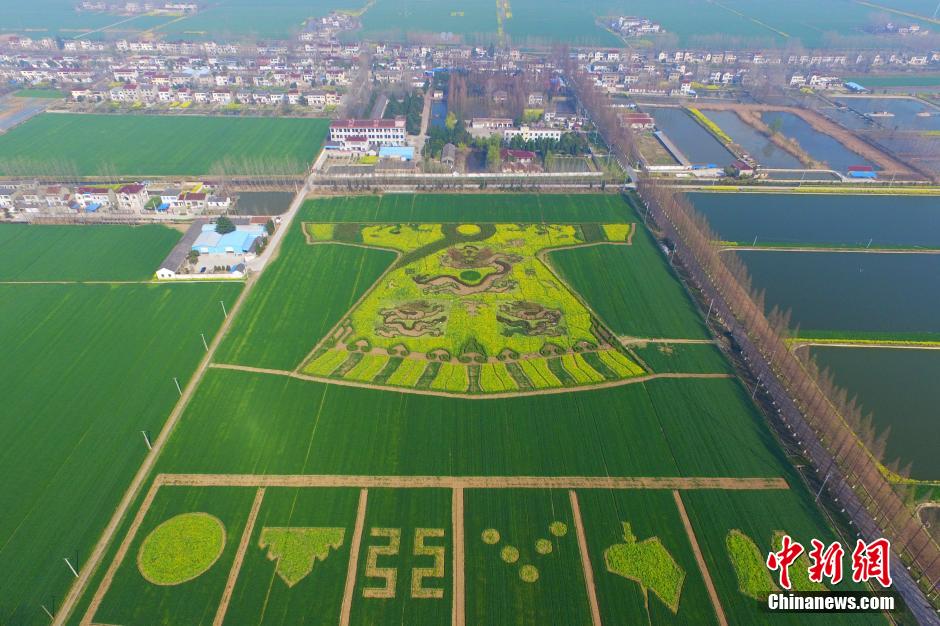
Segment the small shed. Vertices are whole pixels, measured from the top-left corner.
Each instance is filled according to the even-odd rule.
[[[449,167],[453,169],[455,167],[456,159],[456,147],[453,143],[448,143],[443,146],[442,150],[441,163],[445,166]]]
[[[849,178],[866,179],[877,179],[877,173],[872,166],[864,165],[854,165],[848,167],[847,171]]]

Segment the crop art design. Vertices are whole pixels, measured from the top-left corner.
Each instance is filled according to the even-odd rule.
[[[299,370],[311,376],[453,394],[516,393],[548,388],[579,387],[619,381],[647,374],[550,264],[551,250],[599,244],[629,245],[630,223],[588,228],[579,224],[507,223],[453,224],[305,224],[303,229],[309,244],[343,244],[382,248],[398,252],[398,259],[325,338],[312,338],[319,342]]]

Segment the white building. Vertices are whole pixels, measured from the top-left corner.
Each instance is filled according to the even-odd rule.
[[[516,136],[520,136],[525,142],[543,139],[559,141],[563,130],[552,128],[531,127],[523,125],[518,129],[512,128],[504,130],[503,135],[505,139],[509,140]]]
[[[372,144],[379,145],[400,146],[406,143],[406,124],[403,116],[393,119],[356,119],[336,120],[330,124],[330,140],[336,142],[342,142],[351,137],[363,137]]]

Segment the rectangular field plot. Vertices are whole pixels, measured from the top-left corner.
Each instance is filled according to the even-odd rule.
[[[390,624],[445,624],[450,622],[452,611],[452,492],[448,489],[369,489],[361,538],[357,572],[348,624],[355,625]]]
[[[296,624],[333,626],[339,621],[360,493],[358,489],[340,488],[304,489],[300,488],[267,488],[226,613],[225,624],[248,624],[290,626]]]
[[[714,624],[718,622],[672,493],[661,490],[577,490],[577,496],[586,536],[602,620],[606,624]]]
[[[134,226],[108,225],[73,226],[2,224],[0,228],[0,281],[40,281],[149,280],[165,256],[181,237],[180,232],[160,225]]]
[[[663,342],[628,344],[631,351],[650,369],[655,372],[728,373],[732,371],[730,364],[717,346],[711,343],[672,343],[667,340]]]
[[[678,280],[669,269],[664,258],[644,228],[640,224],[630,246],[605,245],[550,252],[548,262],[616,334],[646,338],[680,338],[703,339],[709,337],[700,315]]]
[[[486,400],[468,400],[316,383],[285,376],[211,368],[159,460],[159,471],[213,473],[412,475],[751,476],[782,476],[785,467],[774,443],[738,382],[731,379],[661,380],[582,392]]]
[[[251,488],[210,488],[165,486],[159,489],[123,556],[118,552],[119,566],[109,587],[106,582],[99,592],[105,591],[100,606],[90,608],[95,623],[112,624],[143,624],[164,622],[164,616],[172,616],[172,624],[211,624],[219,608],[232,565],[235,561],[244,528],[250,517],[258,490]]]
[[[290,118],[243,118],[118,115],[47,114],[36,117],[0,136],[0,176],[27,176],[40,174],[70,179],[76,176],[150,175],[155,176],[214,174],[221,169],[227,174],[251,174],[260,173],[301,174],[318,153],[328,126],[326,120]]]
[[[5,445],[0,460],[0,550],[0,623],[32,623],[43,616],[39,605],[61,596],[74,579],[61,559],[68,556],[77,567],[83,565],[133,475],[148,451],[141,430],[156,436],[179,397],[172,378],[184,385],[205,353],[199,333],[211,339],[223,319],[218,301],[233,302],[243,285],[214,283],[159,285],[0,285],[0,372],[0,391],[5,399],[0,410],[0,440]]]
[[[810,497],[802,489],[798,490],[765,492],[695,491],[683,492],[681,496],[721,603],[730,624],[746,624],[763,623],[767,618],[765,597],[776,583],[776,574],[772,577],[764,562],[774,542],[776,533],[784,532],[809,549],[811,539],[816,538],[828,545],[835,537]],[[887,621],[879,614],[838,614],[774,613],[774,624],[883,624]],[[809,560],[804,554],[790,570],[795,590],[812,590],[805,575]],[[852,583],[849,575],[835,590],[840,591],[863,591],[862,586]],[[846,562],[847,568],[852,547],[843,544],[847,551]]]
[[[437,222],[461,223],[466,222],[588,222],[601,223],[626,221],[635,222],[639,220],[631,205],[620,196],[611,194],[472,194],[464,195],[442,194],[387,194],[378,196],[354,196],[308,200],[298,217],[299,221],[332,222],[402,222],[406,223]]]
[[[538,489],[524,490],[508,489],[504,490],[467,490],[464,494],[466,557],[466,623],[484,625],[543,624],[590,625],[592,621],[568,492],[562,489]]]

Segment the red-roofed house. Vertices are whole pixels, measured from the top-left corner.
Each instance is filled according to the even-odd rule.
[[[140,212],[144,212],[146,204],[149,200],[149,195],[144,185],[140,184],[128,184],[119,188],[116,192],[119,207],[125,211]]]

